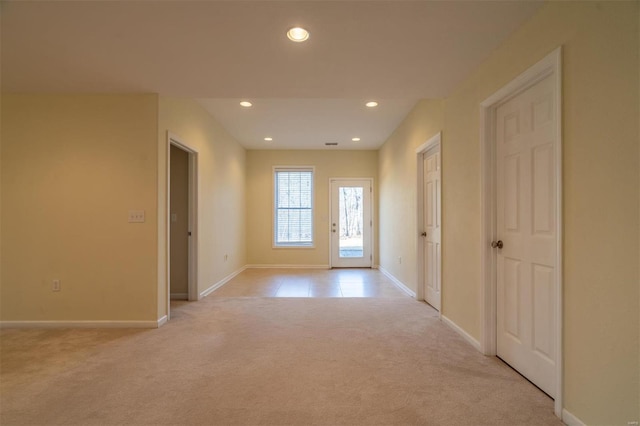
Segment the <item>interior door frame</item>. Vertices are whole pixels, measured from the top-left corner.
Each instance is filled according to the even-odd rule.
[[[556,317],[556,360],[556,386],[554,408],[555,415],[562,418],[563,400],[563,345],[563,288],[562,237],[563,233],[562,210],[562,82],[561,58],[562,49],[558,47],[530,68],[485,100],[480,105],[481,183],[481,208],[482,214],[481,223],[482,285],[480,295],[481,319],[481,350],[485,355],[496,356],[497,349],[497,252],[490,245],[497,237],[496,149],[495,145],[496,135],[496,111],[498,107],[550,75],[554,84],[554,97],[556,104],[555,115],[556,123],[555,134],[557,142],[555,146],[556,200],[555,220],[557,225],[556,240],[556,260],[555,279],[557,284],[555,298],[557,305],[553,307]]]
[[[357,180],[368,181],[371,189],[369,211],[371,223],[369,236],[370,254],[371,258],[369,267],[373,269],[375,264],[375,248],[374,243],[375,239],[374,237],[375,229],[374,225],[375,221],[374,212],[374,178],[365,178],[355,177],[351,178],[343,177],[342,178],[336,177],[331,177],[329,180],[329,219],[328,223],[329,253],[329,270],[333,267],[332,262],[333,264],[333,242],[331,228],[331,223],[333,211],[333,207],[332,186],[334,181],[352,181]]]
[[[416,246],[417,260],[416,265],[417,269],[416,274],[417,279],[416,292],[416,300],[426,302],[426,295],[424,289],[425,273],[424,275],[425,260],[424,243],[421,234],[426,213],[424,210],[424,175],[425,177],[423,155],[437,147],[440,153],[441,186],[442,188],[442,149],[441,142],[442,132],[438,132],[424,143],[416,148],[417,180],[417,199]],[[441,317],[443,309],[442,300],[443,282],[441,273],[440,286],[440,309],[438,313]],[[443,218],[442,213],[442,205],[439,205],[440,217]],[[442,236],[441,238],[441,251],[442,249]],[[442,235],[442,222],[441,225],[441,237]],[[442,270],[442,261],[441,263],[441,272]]]
[[[198,151],[171,132],[167,132],[166,155],[166,174],[167,180],[166,215],[165,219],[166,225],[166,242],[167,260],[166,264],[167,288],[166,296],[167,312],[167,319],[170,319],[170,292],[171,288],[170,273],[170,202],[171,198],[170,187],[171,178],[170,173],[170,150],[172,145],[188,153],[188,228],[191,233],[188,245],[188,301],[194,301],[198,300],[197,281],[198,253],[197,249],[198,245]]]

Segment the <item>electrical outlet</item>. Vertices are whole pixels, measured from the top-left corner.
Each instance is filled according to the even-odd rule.
[[[402,264],[402,257],[398,257],[398,263],[401,264]]]
[[[224,256],[224,261],[226,262],[228,260],[228,256],[226,253]]]
[[[145,221],[145,211],[143,210],[131,210],[129,211],[128,222],[131,223],[144,223]]]
[[[61,291],[61,285],[60,280],[56,279],[55,278],[52,282],[52,291],[57,292]]]

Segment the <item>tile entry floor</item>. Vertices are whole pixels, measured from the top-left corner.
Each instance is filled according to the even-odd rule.
[[[399,298],[410,297],[407,293],[394,285],[392,281],[376,269],[332,269],[328,270],[314,269],[246,269],[223,286],[212,293],[211,297],[305,297],[327,298],[344,297],[364,298],[368,297],[379,298]]]

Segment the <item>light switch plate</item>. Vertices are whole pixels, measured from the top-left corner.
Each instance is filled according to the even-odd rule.
[[[131,223],[144,223],[145,221],[145,211],[143,210],[130,210],[129,213],[128,222]]]
[[[171,222],[177,222],[177,215],[176,213],[172,213],[171,216]]]

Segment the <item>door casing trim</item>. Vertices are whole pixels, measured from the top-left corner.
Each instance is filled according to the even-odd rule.
[[[419,301],[426,301],[426,295],[424,289],[424,265],[425,261],[424,256],[424,244],[422,244],[422,238],[421,234],[424,221],[424,174],[423,155],[437,147],[440,153],[441,186],[442,188],[442,148],[441,144],[442,132],[438,132],[424,143],[416,148],[417,192],[416,202],[417,212],[416,216],[417,220],[416,225],[416,294],[415,298]],[[440,292],[440,308],[439,315],[442,316],[443,306],[442,300],[443,284],[442,275],[441,273]],[[443,225],[441,222],[441,231]],[[441,239],[441,248],[442,246],[442,237]],[[440,209],[442,213],[442,205]],[[440,265],[441,269],[442,272],[442,265]]]
[[[481,350],[485,355],[496,356],[497,338],[497,298],[496,269],[497,255],[489,245],[496,237],[496,203],[497,199],[496,188],[495,127],[496,111],[498,107],[550,75],[554,83],[554,97],[556,104],[555,153],[556,193],[556,208],[555,217],[557,226],[556,239],[557,266],[555,271],[556,289],[556,305],[553,309],[556,317],[556,373],[556,385],[554,409],[555,415],[561,418],[563,406],[563,332],[563,288],[562,237],[563,233],[562,212],[562,75],[561,64],[562,48],[558,47],[534,65],[485,100],[480,105],[481,198],[481,279],[480,305],[481,319]]]

